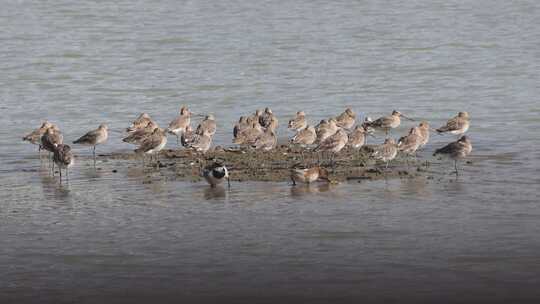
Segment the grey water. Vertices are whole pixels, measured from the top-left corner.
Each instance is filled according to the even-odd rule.
[[[267,303],[273,302],[532,303],[540,302],[540,151],[540,63],[540,4],[536,1],[304,1],[2,1],[0,16],[0,303],[93,303],[202,302]],[[219,124],[214,144],[230,145],[233,122],[241,115],[269,105],[278,116],[280,138],[290,136],[285,123],[297,110],[305,110],[312,125],[351,106],[362,118],[389,114],[393,109],[437,127],[459,111],[468,111],[473,121],[469,132],[474,148],[469,163],[461,163],[462,174],[457,179],[451,172],[454,164],[432,158],[431,153],[456,137],[435,135],[419,157],[434,163],[421,177],[291,188],[290,183],[236,182],[231,189],[210,190],[204,182],[186,182],[141,172],[140,164],[99,160],[94,170],[88,148],[73,147],[78,157],[67,184],[49,175],[46,162],[38,158],[37,147],[21,141],[21,137],[47,119],[60,126],[68,143],[104,121],[112,129],[108,143],[97,148],[100,154],[134,149],[121,141],[122,131],[140,112],[147,112],[165,127],[184,103],[199,113],[215,113]],[[391,136],[401,136],[415,123],[405,121]],[[175,148],[175,139],[170,137],[169,147]]]

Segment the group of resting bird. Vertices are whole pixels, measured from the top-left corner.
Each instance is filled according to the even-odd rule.
[[[415,155],[417,150],[425,146],[429,140],[431,127],[427,121],[423,121],[410,129],[407,135],[401,137],[396,141],[388,136],[390,131],[400,126],[402,117],[412,121],[412,119],[395,110],[389,115],[374,120],[367,116],[361,123],[356,124],[356,113],[348,107],[344,112],[334,117],[321,120],[316,126],[310,125],[304,111],[299,111],[288,122],[287,128],[296,133],[290,139],[290,144],[300,147],[304,150],[311,149],[316,152],[328,152],[333,156],[341,151],[347,145],[354,149],[364,148],[373,158],[385,162],[387,168],[389,162],[395,158],[399,152],[409,155]],[[167,145],[167,134],[175,135],[179,144],[198,153],[204,154],[211,148],[213,137],[216,132],[216,121],[212,114],[206,115],[194,131],[191,126],[191,118],[194,114],[186,106],[182,106],[178,115],[169,124],[164,130],[146,113],[140,114],[126,130],[126,136],[121,140],[137,146],[135,152],[143,155],[147,154],[156,157],[156,165],[159,152]],[[246,116],[241,116],[233,128],[233,143],[245,147],[266,151],[271,150],[277,146],[277,129],[280,122],[269,107]],[[60,169],[60,179],[62,168],[66,170],[73,165],[74,158],[70,146],[63,143],[63,134],[55,124],[45,121],[41,126],[27,135],[23,139],[39,146],[39,152],[43,149],[50,152],[52,159],[53,173],[55,163]],[[434,154],[448,155],[453,160],[457,175],[457,161],[464,158],[472,152],[471,140],[463,134],[470,128],[469,116],[467,112],[459,112],[458,115],[448,120],[446,124],[435,130],[438,133],[447,133],[460,136],[458,140],[436,150]],[[105,143],[108,138],[108,126],[102,123],[98,128],[87,133],[72,143],[93,147],[94,166],[96,157],[95,150],[97,145]],[[327,178],[328,172],[319,166],[305,169],[293,169],[292,174],[293,182],[313,182],[314,180]],[[221,181],[229,178],[228,170],[221,164],[212,164],[202,173],[206,180],[214,186]],[[367,136],[371,136],[376,131],[384,132],[386,136],[384,143],[377,145],[366,145]]]

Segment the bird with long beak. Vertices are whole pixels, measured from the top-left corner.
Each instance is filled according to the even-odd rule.
[[[238,135],[240,133],[246,129],[250,127],[251,123],[249,118],[244,116],[242,116],[238,119],[240,120],[234,125],[233,130],[233,136],[235,139]]]
[[[297,132],[307,127],[307,121],[306,116],[304,111],[298,111],[295,116],[288,122],[288,129],[292,130]]]
[[[62,169],[65,169],[66,173],[66,178],[69,182],[69,175],[68,170],[74,163],[74,159],[73,154],[69,145],[60,144],[55,147],[54,151],[53,158],[54,163],[58,166],[60,175],[60,182],[62,182]],[[54,170],[53,173],[54,176]]]
[[[408,155],[415,155],[415,154],[417,150],[420,146],[422,141],[422,138],[419,127],[413,127],[406,136],[400,137],[397,143],[398,149],[398,150]]]
[[[139,147],[135,151],[136,154],[142,154],[143,164],[144,167],[144,155],[147,154],[151,156],[155,156],[156,160],[156,167],[159,168],[159,153],[165,146],[167,142],[167,138],[165,134],[165,130],[159,128],[155,128],[151,135],[147,136],[141,143]]]
[[[349,130],[354,126],[356,115],[349,107],[345,111],[335,118],[338,127],[345,128],[343,129]]]
[[[348,145],[355,149],[359,149],[360,148],[364,145],[366,140],[366,136],[368,135],[367,130],[361,125],[357,125],[354,129],[348,136]]]
[[[171,121],[166,131],[171,134],[175,135],[177,138],[177,144],[178,146],[180,136],[185,132],[190,125],[191,121],[191,117],[192,113],[191,112],[186,106],[182,106],[179,114],[175,119]]]
[[[49,152],[49,162],[51,159],[51,153],[54,153],[55,150],[58,145],[63,143],[63,136],[60,130],[56,125],[52,124],[52,126],[48,128],[41,138],[41,145],[43,149]],[[54,173],[54,160],[52,163],[52,169]]]
[[[397,155],[398,151],[397,145],[394,139],[390,138],[387,138],[383,144],[375,146],[373,150],[372,156],[376,159],[381,161],[386,162],[386,164],[385,168],[387,169],[390,161],[394,159]]]
[[[455,135],[459,135],[457,136],[464,134],[468,130],[470,125],[469,114],[466,112],[459,112],[457,116],[454,117],[447,121],[447,123],[443,126],[435,130],[438,132],[441,133],[449,133]]]
[[[339,127],[337,125],[337,121],[333,118],[328,119],[330,120],[321,120],[321,122],[317,125],[316,129],[317,137],[317,141],[320,143],[324,142],[327,138],[333,135],[338,131]]]
[[[222,183],[226,178],[228,185],[229,190],[230,188],[230,179],[228,169],[222,164],[218,162],[215,162],[208,166],[204,169],[202,174],[204,178],[212,188],[213,188]]]
[[[429,141],[430,137],[430,130],[431,128],[428,122],[426,121],[421,121],[418,127],[421,138],[421,140],[419,148],[423,148]]]
[[[78,139],[72,142],[75,144],[79,144],[87,146],[93,146],[93,154],[94,166],[96,161],[96,153],[95,155],[96,146],[106,142],[108,138],[108,128],[106,124],[101,124],[97,129],[90,131]]]
[[[380,130],[385,132],[386,136],[388,136],[389,131],[398,127],[401,123],[401,117],[409,120],[414,121],[413,119],[409,118],[398,111],[394,110],[391,115],[381,117],[377,119],[372,122],[364,122],[367,126],[372,128],[376,130]]]
[[[324,168],[317,166],[312,168],[302,169],[291,169],[291,180],[295,186],[298,183],[302,183],[309,184],[314,182],[318,180],[330,181],[328,171]]]
[[[38,152],[41,153],[42,146],[41,143],[41,139],[44,134],[52,125],[50,122],[46,121],[42,123],[40,127],[34,130],[25,136],[23,137],[23,141],[27,141],[33,144],[38,145]]]
[[[458,175],[457,161],[466,158],[472,151],[472,145],[470,140],[468,136],[462,136],[460,139],[445,146],[435,151],[434,156],[438,155],[442,155],[447,156],[454,161],[455,174]]]
[[[138,129],[132,132],[128,133],[128,135],[124,138],[121,140],[124,142],[136,145],[138,145],[147,137],[151,135],[158,126],[155,122],[151,121],[149,121],[147,125],[143,128]]]
[[[267,107],[264,111],[259,118],[259,122],[262,127],[266,129],[267,128],[268,128],[274,116],[274,115],[271,109]]]
[[[142,128],[144,128],[147,124],[148,126],[149,121],[153,121],[152,120],[149,115],[150,114],[145,113],[141,113],[138,117],[138,118],[134,120],[130,126],[131,127],[126,128],[126,132],[130,133]]]

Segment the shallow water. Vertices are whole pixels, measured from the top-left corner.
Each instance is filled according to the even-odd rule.
[[[443,302],[538,302],[540,265],[539,138],[539,4],[534,1],[474,1],[412,1],[398,4],[375,1],[294,1],[290,3],[266,1],[128,1],[108,3],[85,1],[25,2],[5,2],[0,13],[0,115],[5,127],[0,129],[0,274],[0,302],[88,302],[144,302],[177,299],[194,302],[356,301]],[[104,121],[111,127],[110,141],[99,152],[127,151],[133,148],[121,142],[121,131],[139,112],[148,112],[163,126],[170,121],[183,103],[199,113],[215,112],[219,126],[214,143],[228,146],[234,121],[241,114],[269,105],[281,120],[280,137],[289,136],[284,124],[296,110],[304,108],[313,124],[350,106],[362,116],[377,117],[396,109],[416,119],[426,119],[436,127],[462,109],[471,113],[473,154],[457,181],[451,173],[452,163],[436,161],[427,174],[418,178],[293,188],[287,183],[234,183],[231,190],[210,190],[205,184],[184,182],[141,171],[139,163],[99,161],[95,171],[87,158],[79,158],[66,185],[48,176],[46,163],[39,161],[35,147],[20,141],[21,136],[47,119],[59,124],[68,142]],[[428,160],[433,150],[454,139],[435,135],[421,157]],[[393,135],[404,134],[412,123],[406,121]],[[75,147],[76,154],[89,156],[89,149]]]

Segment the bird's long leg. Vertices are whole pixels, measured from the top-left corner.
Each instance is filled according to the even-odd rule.
[[[96,153],[95,155],[96,146],[93,146],[93,162],[95,168],[96,165]]]
[[[455,174],[458,175],[459,175],[457,164],[457,160],[454,160]]]
[[[386,164],[385,169],[388,169],[389,161],[387,161]]]
[[[62,170],[60,166],[59,165],[60,170],[59,168],[59,175],[60,185],[62,182]]]
[[[156,165],[158,171],[160,169],[159,160],[159,152],[160,154],[159,150],[156,154]]]
[[[177,146],[179,146],[179,137],[178,133],[176,134],[177,140]]]
[[[66,180],[69,184],[69,170],[66,166]]]

